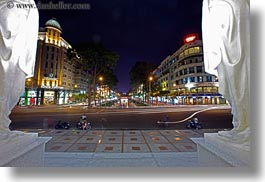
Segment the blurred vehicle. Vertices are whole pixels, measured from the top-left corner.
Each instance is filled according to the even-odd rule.
[[[91,124],[88,120],[87,122],[87,118],[85,114],[83,114],[80,119],[77,123],[76,125],[77,129],[84,130],[91,129]]]
[[[198,118],[193,118],[192,120],[188,120],[188,122],[186,126],[187,129],[202,129],[202,124],[198,122]]]
[[[69,122],[62,122],[60,119],[56,125],[55,124],[55,129],[69,129],[70,127],[70,126]]]

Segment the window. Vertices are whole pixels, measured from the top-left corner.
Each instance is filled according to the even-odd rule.
[[[196,53],[200,53],[200,47],[194,47],[194,52]]]
[[[203,82],[203,77],[202,76],[198,76],[197,78],[197,82]]]
[[[190,77],[190,82],[195,82],[195,77]]]
[[[194,72],[194,67],[190,67],[189,69],[189,73],[194,73],[195,71]]]
[[[194,48],[189,48],[191,49],[188,49],[189,54],[194,54],[195,53]]]
[[[208,75],[207,77],[206,75],[206,81],[208,82],[212,82],[212,76]]]
[[[196,67],[197,73],[202,73],[203,72],[202,67],[203,66],[198,66]]]
[[[179,54],[179,59],[183,58],[184,57],[184,53],[183,52]]]
[[[179,85],[183,84],[183,80],[181,79],[182,80],[178,80]]]
[[[187,50],[184,51],[185,56],[187,56],[189,53],[189,51]]]
[[[190,60],[186,60],[186,64],[191,64],[192,61]]]
[[[182,69],[179,73],[180,76],[183,75],[183,71]]]
[[[174,63],[175,61],[174,57],[170,62],[170,65]]]

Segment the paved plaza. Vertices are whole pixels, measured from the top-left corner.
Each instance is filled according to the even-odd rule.
[[[82,153],[89,153],[93,152],[98,153],[140,153],[179,152],[197,152],[196,145],[191,139],[192,138],[203,137],[203,133],[216,132],[218,131],[214,130],[40,130],[32,131],[28,130],[27,132],[38,132],[40,137],[53,137],[46,145],[46,152],[66,152],[71,153],[75,152]]]
[[[214,133],[218,131],[214,129],[196,130],[92,130],[85,131],[81,130],[22,130],[25,132],[38,132],[40,137],[51,137],[51,139],[46,145],[45,151],[44,166],[47,167],[201,167],[198,161],[196,144],[190,139],[193,138],[202,137],[204,133]]]

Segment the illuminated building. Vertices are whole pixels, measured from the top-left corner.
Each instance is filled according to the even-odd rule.
[[[65,104],[71,102],[71,97],[74,93],[79,92],[85,93],[85,91],[88,86],[88,73],[77,67],[78,58],[77,57],[70,60],[67,55],[67,50],[72,47],[67,41],[62,38],[62,29],[60,25],[57,20],[53,18],[49,20],[45,23],[45,28],[40,28],[38,37],[38,41],[36,61],[35,68],[34,77],[26,81],[26,90],[28,90],[25,95],[25,102],[27,97],[32,99],[29,103],[38,105],[47,104]],[[27,101],[25,104],[27,105]]]
[[[184,37],[184,45],[179,48],[174,54],[169,56],[164,59],[158,67],[153,73],[157,81],[157,84],[161,86],[162,91],[167,91],[166,97],[166,101],[168,102],[180,104],[217,104],[226,103],[226,101],[218,92],[219,85],[218,82],[218,78],[214,75],[209,74],[205,72],[204,66],[203,55],[203,46],[202,41],[198,39],[198,34],[192,34]],[[159,100],[163,101],[163,97]]]

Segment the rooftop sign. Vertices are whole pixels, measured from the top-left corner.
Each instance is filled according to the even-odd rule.
[[[194,33],[195,34],[190,34],[184,37],[184,41],[185,45],[187,43],[195,42],[193,41],[198,40],[198,34]]]

